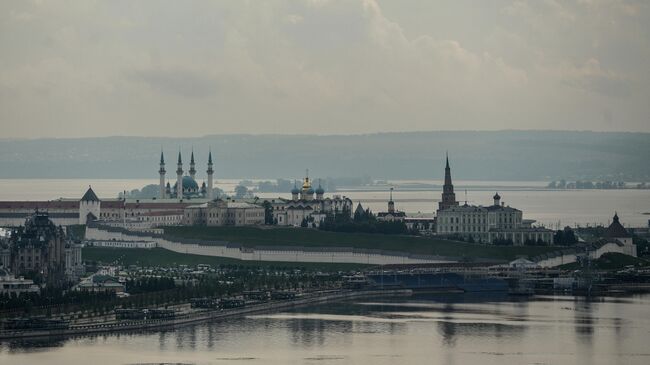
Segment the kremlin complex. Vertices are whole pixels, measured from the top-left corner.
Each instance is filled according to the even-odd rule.
[[[207,158],[206,180],[199,186],[196,180],[197,173],[194,152],[190,158],[189,169],[185,175],[181,153],[177,154],[176,180],[173,184],[167,180],[164,155],[161,151],[159,169],[159,189],[157,197],[149,199],[132,199],[126,198],[100,199],[90,186],[80,199],[62,199],[47,201],[0,201],[0,227],[15,227],[23,225],[28,217],[37,212],[45,212],[56,226],[80,225],[96,221],[104,225],[133,230],[150,230],[157,227],[178,225],[197,226],[254,226],[269,225],[317,228],[329,216],[346,214],[352,217],[356,211],[364,212],[360,204],[354,209],[352,199],[336,194],[327,197],[320,183],[315,188],[307,173],[301,185],[295,184],[291,192],[291,198],[233,198],[223,195],[215,194],[213,161],[211,151]],[[461,204],[456,200],[449,161],[447,156],[442,194],[434,217],[412,217],[396,209],[391,190],[386,212],[377,212],[377,221],[403,222],[410,231],[479,243],[523,245],[530,244],[553,244],[554,231],[534,224],[535,220],[523,219],[523,212],[505,204],[499,194],[495,194],[491,206]]]
[[[80,199],[61,199],[46,201],[0,201],[0,227],[13,227],[23,225],[26,219],[36,212],[47,212],[54,224],[63,226],[85,224],[90,221],[100,221],[110,225],[133,229],[149,229],[157,226],[176,225],[207,225],[212,226],[233,225],[237,226],[271,224],[265,218],[265,209],[260,199],[233,199],[223,196],[215,196],[212,153],[209,152],[206,173],[208,179],[199,186],[196,180],[197,173],[194,152],[191,155],[188,174],[184,174],[182,156],[179,151],[176,172],[176,181],[172,184],[166,180],[166,172],[164,155],[161,151],[159,170],[159,196],[151,199],[107,198],[100,199],[90,186]],[[279,198],[267,200],[272,212],[272,223],[281,226],[300,226],[303,221],[309,221],[316,227],[328,213],[352,212],[352,201],[348,198],[337,195],[326,197],[324,189],[320,185],[314,190],[310,178],[306,176],[300,189],[295,185],[291,192],[292,199]]]

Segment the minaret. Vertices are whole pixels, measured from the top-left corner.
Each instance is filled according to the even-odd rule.
[[[394,203],[392,195],[393,191],[393,187],[391,187],[390,190],[390,198],[388,204],[388,213],[394,213],[395,211]]]
[[[160,165],[159,173],[160,177],[159,186],[160,190],[159,195],[160,199],[164,199],[166,198],[165,189],[165,176],[166,172],[165,167],[164,157],[162,149],[161,148]]]
[[[208,164],[207,175],[208,179],[207,186],[207,198],[211,200],[214,198],[213,195],[213,165],[211,153],[211,149],[209,152]]]
[[[195,179],[196,171],[195,166],[195,162],[194,157],[193,150],[192,148],[191,156],[190,167],[189,171],[188,171],[191,178],[194,179]]]
[[[454,188],[452,182],[449,163],[448,155],[446,156],[445,179],[443,187],[442,199],[439,203],[439,210],[445,209],[449,207],[458,205],[455,198]]]
[[[182,199],[183,197],[183,182],[182,184],[183,173],[182,164],[181,153],[179,150],[178,158],[176,174],[177,173],[176,196],[177,199]]]

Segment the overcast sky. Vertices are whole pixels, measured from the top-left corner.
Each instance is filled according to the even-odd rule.
[[[518,1],[405,1],[193,1],[7,1],[0,1],[0,124],[2,137],[46,137],[127,135],[184,136],[229,133],[302,133],[333,134],[426,130],[552,129],[650,132],[650,2],[642,0]]]

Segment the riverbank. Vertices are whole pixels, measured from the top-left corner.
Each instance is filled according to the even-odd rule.
[[[216,320],[221,320],[245,315],[262,313],[329,302],[383,296],[410,296],[413,291],[397,289],[399,290],[377,290],[357,291],[345,290],[309,293],[292,300],[274,301],[262,303],[252,304],[239,308],[201,311],[190,313],[170,319],[131,321],[119,321],[80,325],[74,325],[67,329],[28,331],[0,331],[0,340],[30,339],[34,338],[57,337],[79,336],[118,332],[147,331],[174,328],[195,323]]]

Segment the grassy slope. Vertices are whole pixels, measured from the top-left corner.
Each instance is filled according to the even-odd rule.
[[[650,266],[650,261],[642,258],[638,258],[618,253],[608,253],[601,256],[599,259],[592,261],[592,268],[602,270],[618,270],[630,265],[637,266]],[[573,263],[564,265],[558,267],[562,269],[572,270],[579,269],[580,265],[577,263]]]
[[[349,270],[363,267],[367,265],[349,264],[307,263],[272,262],[245,261],[228,258],[177,253],[160,248],[150,249],[127,249],[92,247],[84,247],[82,253],[83,260],[100,262],[108,264],[117,262],[123,265],[164,266],[168,266],[185,265],[194,266],[198,264],[208,264],[212,266],[225,265],[253,266],[258,267],[295,268],[302,268],[306,269],[328,271]]]
[[[172,237],[212,240],[224,240],[250,247],[255,246],[295,246],[318,247],[351,247],[390,250],[422,254],[428,254],[472,258],[487,258],[505,260],[511,260],[521,256],[533,256],[558,249],[557,247],[531,246],[512,247],[472,244],[426,237],[404,236],[374,234],[327,232],[310,229],[290,228],[272,228],[263,229],[252,227],[165,227],[165,233]]]

